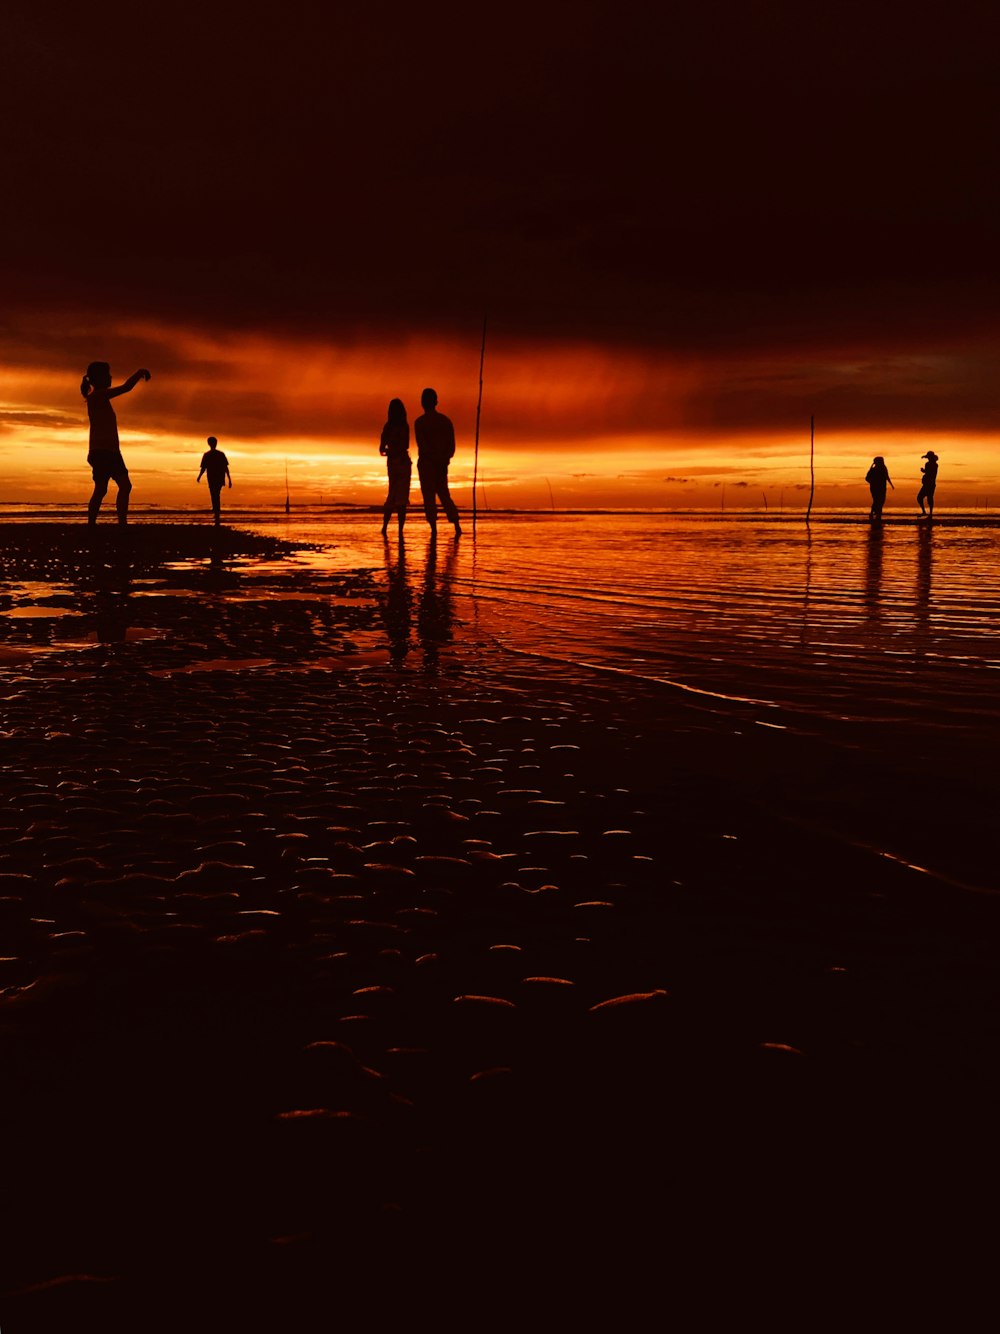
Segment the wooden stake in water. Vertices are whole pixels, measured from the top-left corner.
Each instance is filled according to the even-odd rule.
[[[815,481],[814,472],[814,416],[810,416],[810,475],[811,481],[809,502],[807,507],[806,522],[809,522],[813,502]]]
[[[475,436],[473,495],[473,529],[475,530],[477,515],[477,495],[478,461],[481,409],[483,393],[483,373],[485,353],[487,318],[484,314],[482,337],[479,377],[479,388],[476,417]]]

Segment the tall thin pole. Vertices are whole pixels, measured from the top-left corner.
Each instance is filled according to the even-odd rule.
[[[810,493],[806,517],[806,522],[809,522],[813,502],[815,482],[814,469],[814,416],[810,415],[810,476],[811,480]]]
[[[484,314],[479,375],[479,391],[477,405],[475,433],[474,469],[473,492],[473,529],[475,530],[477,515],[477,495],[478,461],[481,410],[483,393],[483,375],[486,340],[487,318]]]

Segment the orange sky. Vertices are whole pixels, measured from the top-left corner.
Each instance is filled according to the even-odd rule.
[[[80,501],[88,491],[85,413],[76,386],[89,360],[108,359],[119,377],[147,365],[155,378],[119,404],[122,442],[139,503],[200,503],[193,479],[206,435],[217,434],[233,463],[237,497],[258,504],[280,495],[286,457],[296,496],[380,503],[384,483],[375,445],[388,398],[400,395],[414,417],[422,387],[433,384],[458,430],[454,490],[468,504],[481,319],[490,314],[481,468],[490,505],[556,505],[709,506],[741,500],[805,499],[810,413],[817,419],[817,503],[866,504],[866,464],[880,451],[900,489],[889,500],[911,506],[927,446],[941,454],[940,507],[1000,494],[996,352],[1000,343],[994,10],[978,1],[937,6],[854,6],[738,3],[624,8],[607,0],[508,0],[482,43],[459,0],[332,7],[305,0],[278,14],[262,1],[200,0],[194,25],[175,15],[137,30],[134,5],[107,0],[96,23],[43,6],[15,6],[5,27],[4,181],[10,201],[0,223],[0,470],[7,498]]]
[[[932,445],[941,457],[939,505],[974,505],[1000,490],[995,434],[962,421],[946,426],[954,381],[967,402],[974,358],[963,360],[961,352],[864,357],[829,354],[685,358],[651,351],[564,343],[517,344],[498,336],[488,342],[479,473],[489,506],[548,507],[552,493],[556,506],[719,507],[724,483],[726,507],[804,504],[808,485],[808,416],[817,412],[817,504],[864,504],[863,475],[873,453],[883,453],[900,491],[889,502],[909,504],[919,481],[920,455]],[[0,468],[7,500],[81,501],[88,491],[86,411],[76,385],[89,359],[110,359],[117,383],[139,365],[150,367],[154,379],[116,402],[123,450],[133,476],[135,503],[198,504],[205,498],[193,485],[206,435],[215,433],[230,459],[236,485],[231,502],[268,503],[282,494],[285,460],[296,498],[379,504],[384,496],[384,468],[376,446],[389,397],[402,396],[413,421],[423,386],[433,384],[455,422],[460,446],[451,473],[459,503],[470,504],[479,349],[477,337],[400,341],[270,337],[250,331],[217,334],[123,320],[96,338],[84,325],[54,345],[29,337],[7,348],[0,380]]]

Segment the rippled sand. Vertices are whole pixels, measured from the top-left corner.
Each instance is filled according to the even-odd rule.
[[[842,833],[852,761],[811,736],[780,737],[639,679],[626,692],[606,674],[510,655],[469,634],[444,577],[453,548],[444,543],[415,585],[331,568],[240,533],[136,527],[127,534],[8,528],[0,564],[9,605],[63,613],[7,618],[0,643],[4,793],[0,863],[0,1050],[6,1075],[3,1285],[13,1329],[126,1328],[387,1328],[409,1319],[475,1329],[515,1320],[532,1329],[587,1315],[636,1329],[647,1303],[722,1302],[713,1274],[792,1307],[833,1252],[862,1268],[881,1246],[924,1247],[926,1213],[990,1167],[982,1127],[992,1118],[997,899],[923,874]],[[923,1171],[945,1135],[953,1170],[945,1183]],[[802,788],[844,810],[807,820]]]

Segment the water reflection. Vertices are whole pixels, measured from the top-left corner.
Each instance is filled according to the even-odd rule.
[[[880,624],[884,553],[883,538],[884,529],[881,524],[874,524],[869,528],[866,549],[865,580],[864,597],[867,614],[866,619],[870,628],[874,630]]]
[[[443,558],[439,558],[437,541],[428,545],[423,585],[417,604],[417,631],[423,652],[425,670],[438,667],[440,649],[454,640],[453,588],[457,553],[456,543],[450,543]]]
[[[106,551],[91,550],[81,566],[78,588],[92,599],[88,609],[92,617],[93,629],[98,643],[109,645],[124,643],[132,620],[133,567],[126,547]]]
[[[385,542],[386,591],[382,604],[383,619],[389,642],[390,661],[397,666],[403,666],[411,648],[411,637],[413,596],[407,576],[406,552],[405,543],[401,540],[395,550],[387,538]]]
[[[812,580],[812,533],[811,526],[807,523],[805,527],[804,559],[802,605],[801,632],[800,641],[803,647],[809,642],[809,611]]]
[[[917,630],[916,644],[918,658],[922,658],[928,645],[930,629],[934,536],[932,527],[929,523],[918,527],[917,568],[915,587],[915,619]]]

